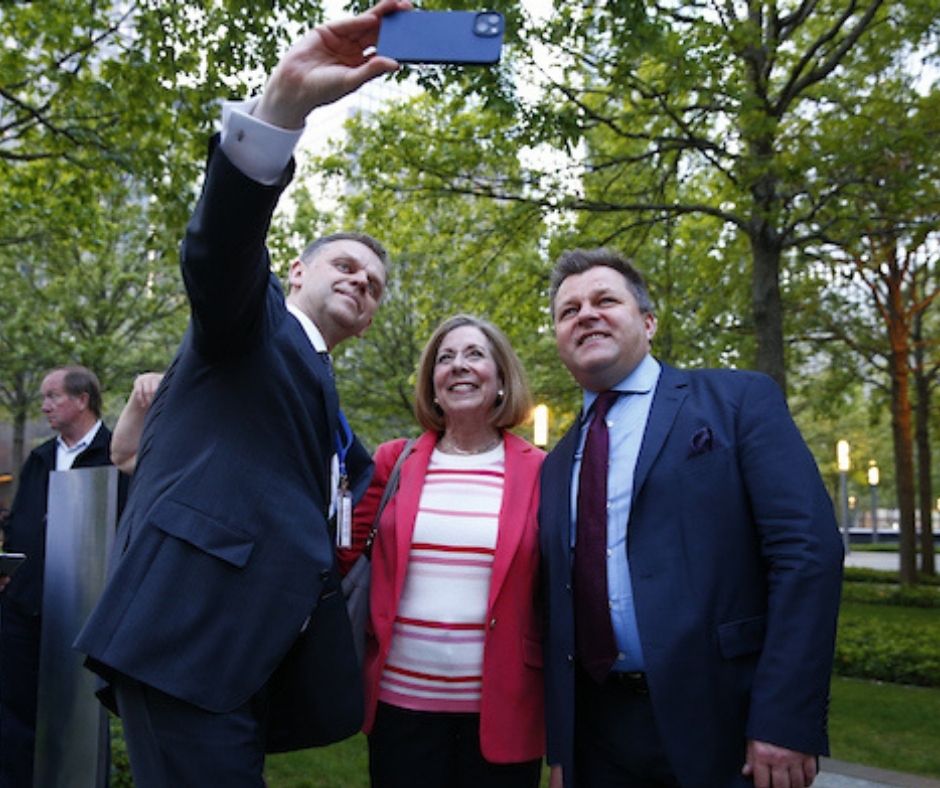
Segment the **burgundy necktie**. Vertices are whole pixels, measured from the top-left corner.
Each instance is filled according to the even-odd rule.
[[[574,565],[574,593],[577,654],[583,668],[598,684],[604,681],[617,655],[617,648],[611,624],[607,580],[607,486],[609,442],[606,414],[619,395],[615,390],[600,393],[595,402],[593,418],[588,429],[581,463],[577,504],[577,528]]]

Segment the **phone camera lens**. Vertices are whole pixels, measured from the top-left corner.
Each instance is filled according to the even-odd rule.
[[[501,18],[499,14],[493,13],[482,13],[476,18],[474,28],[475,33],[482,36],[495,36],[499,34],[501,23]]]

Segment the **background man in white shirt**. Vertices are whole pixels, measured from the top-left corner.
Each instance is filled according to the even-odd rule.
[[[49,475],[52,470],[109,465],[110,433],[101,420],[101,395],[99,382],[94,373],[82,366],[66,366],[49,371],[41,385],[42,411],[56,435],[32,451],[23,466],[10,516],[5,528],[4,550],[25,553],[28,557],[14,578],[0,575],[0,604],[3,608],[0,623],[0,787],[9,788],[31,785],[37,704],[41,614]]]

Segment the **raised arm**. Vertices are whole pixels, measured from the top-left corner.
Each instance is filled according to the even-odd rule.
[[[112,433],[110,455],[112,463],[121,471],[131,475],[135,470],[139,445],[146,415],[158,387],[163,377],[162,373],[149,372],[138,375],[134,382],[133,389]]]
[[[292,129],[302,127],[308,114],[317,107],[331,103],[354,91],[367,81],[396,69],[397,61],[367,53],[376,45],[382,15],[396,11],[411,9],[409,0],[382,0],[369,11],[351,18],[325,24],[313,29],[291,47],[271,74],[261,99],[254,112],[257,118],[278,127]]]
[[[270,263],[265,243],[269,225],[281,193],[291,176],[291,167],[264,183],[253,180],[215,148],[211,156],[201,197],[187,231],[182,250],[181,267],[192,310],[193,340],[206,357],[222,357],[249,351],[262,326],[265,297],[271,283]],[[251,112],[258,121],[283,129],[302,129],[307,115],[315,108],[344,97],[369,80],[398,68],[396,61],[374,55],[372,50],[377,40],[382,15],[411,6],[407,0],[383,0],[369,11],[345,20],[327,23],[308,32],[288,50],[272,73],[263,93]],[[262,145],[275,145],[264,134]]]

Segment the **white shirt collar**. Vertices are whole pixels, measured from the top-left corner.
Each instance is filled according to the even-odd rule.
[[[287,310],[299,321],[314,349],[318,352],[329,352],[326,343],[321,333],[311,319],[291,302],[287,301],[286,304]]]
[[[85,435],[72,446],[68,446],[63,439],[61,435],[57,435],[56,470],[66,470],[70,469],[78,455],[87,448],[94,439],[98,431],[102,425],[100,418]]]

